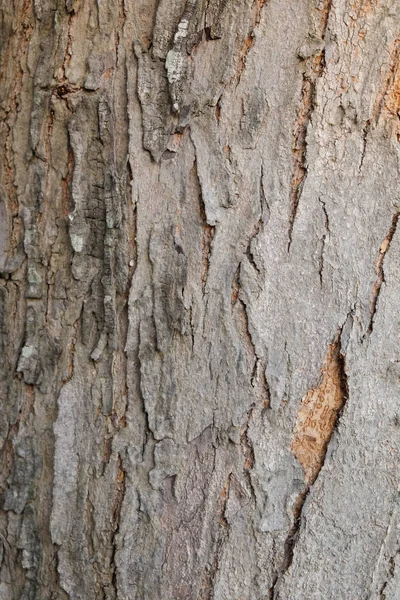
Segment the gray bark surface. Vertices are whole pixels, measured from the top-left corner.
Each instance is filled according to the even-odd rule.
[[[400,443],[399,266],[400,4],[395,0],[0,0],[1,77],[0,82],[0,450],[0,600],[398,600],[400,596]]]

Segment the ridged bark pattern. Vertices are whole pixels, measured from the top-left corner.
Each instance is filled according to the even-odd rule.
[[[399,514],[400,442],[399,272],[400,2],[391,0],[0,0],[1,77],[0,82],[0,449],[0,599],[11,600],[398,600],[400,592]]]

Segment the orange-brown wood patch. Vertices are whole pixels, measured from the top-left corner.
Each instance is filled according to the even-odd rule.
[[[308,391],[302,400],[295,428],[291,449],[304,470],[307,483],[312,484],[315,480],[323,464],[328,444],[334,430],[338,415],[346,400],[346,387],[344,375],[344,359],[340,352],[340,346],[337,342],[330,345],[325,359],[321,374],[321,382],[319,386]]]

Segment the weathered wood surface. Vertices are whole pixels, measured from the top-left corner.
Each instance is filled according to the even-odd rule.
[[[262,600],[397,600],[400,596],[400,473],[399,234],[400,2],[394,0],[77,0],[0,0],[1,29],[0,132],[0,443],[1,449],[0,598],[6,600]]]

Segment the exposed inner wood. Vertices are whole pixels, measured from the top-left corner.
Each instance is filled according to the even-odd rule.
[[[321,372],[321,381],[318,387],[310,389],[302,400],[298,416],[291,448],[294,454],[303,467],[307,483],[312,485],[323,465],[328,445],[335,427],[339,412],[345,404],[347,395],[344,371],[344,359],[340,351],[340,344],[338,340],[329,346]]]

